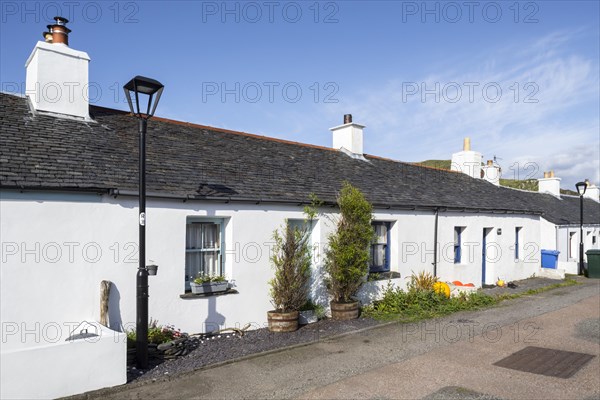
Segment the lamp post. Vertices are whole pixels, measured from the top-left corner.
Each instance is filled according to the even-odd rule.
[[[586,191],[587,187],[587,182],[577,182],[576,187],[577,191],[580,197],[580,232],[579,239],[580,237],[579,250],[579,265],[578,274],[581,275],[584,273],[584,259],[583,254],[584,256],[583,233],[583,197]]]
[[[138,118],[139,122],[139,217],[138,221],[139,229],[139,262],[136,279],[136,362],[137,368],[143,369],[148,368],[148,270],[145,264],[145,233],[146,217],[145,213],[146,201],[145,139],[147,127],[147,122],[154,114],[164,87],[159,81],[137,75],[123,87],[131,112]],[[148,103],[145,113],[140,108],[140,95],[146,96]],[[135,108],[132,99],[132,92],[135,96]]]

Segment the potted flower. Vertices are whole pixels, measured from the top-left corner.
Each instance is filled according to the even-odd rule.
[[[337,223],[337,230],[329,236],[325,260],[325,269],[327,273],[326,283],[330,294],[332,296],[331,307],[332,319],[354,319],[359,317],[359,304],[354,297],[365,280],[368,273],[369,248],[374,236],[373,229],[371,225],[372,213],[372,206],[360,191],[345,181],[337,200],[341,215]]]
[[[199,274],[190,284],[191,289],[192,293],[197,294],[210,294],[227,291],[229,284],[225,276],[221,275]]]
[[[271,258],[271,262],[274,268],[274,277],[269,281],[272,304],[275,309],[268,312],[268,329],[273,332],[290,332],[298,329],[299,309],[307,302],[307,294],[310,275],[311,255],[306,222],[302,228],[293,227],[286,221],[282,234],[275,230],[273,236],[275,244]]]

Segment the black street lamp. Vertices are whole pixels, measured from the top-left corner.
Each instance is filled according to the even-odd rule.
[[[137,75],[123,87],[131,111],[139,120],[139,239],[139,263],[136,281],[136,362],[137,368],[143,369],[148,368],[148,270],[145,264],[145,258],[146,192],[145,139],[147,127],[147,120],[153,116],[157,106],[164,87],[159,81]],[[140,108],[140,95],[146,96],[148,103],[144,114]],[[132,92],[135,96],[135,109],[131,96]]]
[[[579,182],[575,185],[580,198],[580,234],[579,239],[580,237],[579,254],[579,265],[578,274],[581,275],[584,273],[584,259],[583,230],[583,197],[586,191],[587,187],[587,182]]]

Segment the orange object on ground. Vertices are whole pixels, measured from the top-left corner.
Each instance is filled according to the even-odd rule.
[[[464,284],[460,281],[453,281],[452,283],[457,286],[464,286]]]
[[[472,283],[466,283],[468,284],[464,284],[464,286],[469,287],[474,287],[476,286]]]
[[[443,282],[435,282],[433,286],[433,290],[437,293],[441,293],[445,295],[448,299],[450,296],[450,289],[449,285]]]

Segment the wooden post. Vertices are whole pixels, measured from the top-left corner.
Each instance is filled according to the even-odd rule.
[[[101,292],[100,315],[100,323],[103,325],[108,327],[108,322],[109,300],[110,290],[111,286],[111,282],[106,280],[101,281]]]

